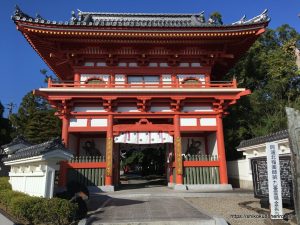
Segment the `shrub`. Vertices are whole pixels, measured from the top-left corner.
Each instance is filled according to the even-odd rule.
[[[7,212],[23,222],[35,225],[45,224],[58,225],[68,225],[74,220],[77,209],[77,205],[72,203],[67,200],[57,198],[47,199],[39,197],[34,197],[26,195],[26,194],[6,189],[0,191],[0,204]]]
[[[11,184],[9,182],[9,177],[0,177],[0,192],[1,190],[5,190],[10,189],[11,191]]]
[[[40,209],[39,208],[40,203],[43,199],[38,197],[34,197],[23,195],[25,196],[20,196],[14,197],[11,201],[9,205],[9,207],[13,215],[17,217],[19,219],[27,221],[31,224],[33,223],[37,214]]]
[[[22,196],[27,196],[23,193],[10,190],[1,190],[0,193],[0,204],[4,206],[5,210],[10,210],[10,208],[9,208],[11,200],[14,198]]]
[[[70,224],[73,220],[75,216],[75,213],[77,209],[77,206],[68,201],[68,200],[56,198],[51,198],[53,199],[43,199],[43,201],[39,202],[39,212],[38,210],[35,216],[34,224],[46,224],[61,225]]]

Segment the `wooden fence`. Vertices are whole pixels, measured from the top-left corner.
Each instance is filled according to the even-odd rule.
[[[217,158],[217,156],[209,155],[189,155],[191,156],[186,156],[183,160],[184,169],[183,182],[185,184],[218,184],[220,183],[219,178],[219,162]]]
[[[61,163],[61,171],[62,171],[60,179],[61,180],[60,185],[65,186],[68,182],[72,181],[76,181],[87,186],[101,186],[105,185],[105,167],[106,169],[105,157],[101,156],[80,156],[76,157],[69,161],[65,161]]]

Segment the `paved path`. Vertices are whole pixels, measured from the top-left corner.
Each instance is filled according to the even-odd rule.
[[[192,225],[195,224],[212,225],[216,224],[213,218],[200,212],[181,198],[167,197],[154,197],[156,196],[139,196],[128,198],[115,198],[108,197],[105,201],[101,208],[94,212],[91,212],[92,216],[89,224],[188,224]]]
[[[139,178],[135,180],[129,180],[127,184],[122,189],[112,193],[94,194],[89,203],[90,215],[89,224],[97,225],[100,224],[123,224],[130,225],[163,224],[170,225],[174,224],[179,225],[185,224],[190,225],[198,224],[207,225],[226,224],[224,220],[219,218],[216,214],[221,216],[231,223],[231,225],[238,225],[243,224],[248,225],[253,224],[257,225],[270,224],[269,220],[256,218],[244,218],[238,219],[233,217],[233,215],[252,216],[257,216],[265,214],[259,207],[259,200],[253,198],[253,192],[237,189],[233,191],[227,191],[211,193],[205,193],[197,191],[176,191],[161,185],[160,180],[153,180],[149,181]],[[247,207],[243,207],[243,203],[247,203]],[[279,225],[289,223],[277,223]]]

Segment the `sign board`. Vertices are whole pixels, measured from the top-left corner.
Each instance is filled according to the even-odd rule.
[[[269,198],[268,181],[267,161],[266,157],[257,157],[251,159],[251,166],[253,183],[254,191],[254,196],[261,199],[264,198]],[[293,194],[291,164],[291,157],[286,155],[284,156],[279,156],[280,171],[281,179],[282,200],[284,204],[292,205],[293,203]]]
[[[273,142],[266,143],[267,167],[268,175],[269,203],[270,201],[271,215],[271,219],[282,219],[283,217],[282,206],[281,185],[280,168],[279,159],[278,148],[278,144]]]

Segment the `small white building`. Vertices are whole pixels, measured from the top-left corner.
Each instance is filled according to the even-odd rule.
[[[288,132],[287,130],[283,130],[272,134],[247,140],[242,141],[238,147],[237,146],[237,151],[243,152],[244,158],[232,161],[228,161],[227,164],[228,175],[229,181],[234,187],[238,187],[246,189],[253,189],[253,184],[251,164],[251,159],[266,157],[266,142],[273,142],[278,143],[279,147],[279,156],[289,156],[291,152],[289,147]]]
[[[4,164],[11,167],[9,174],[11,186],[14,191],[19,191],[29,195],[49,198],[53,197],[54,186],[55,172],[59,170],[59,162],[63,160],[69,160],[74,156],[65,148],[60,139],[55,139],[41,144],[31,145],[22,138],[17,138],[11,143],[2,147],[9,156],[3,160]]]

